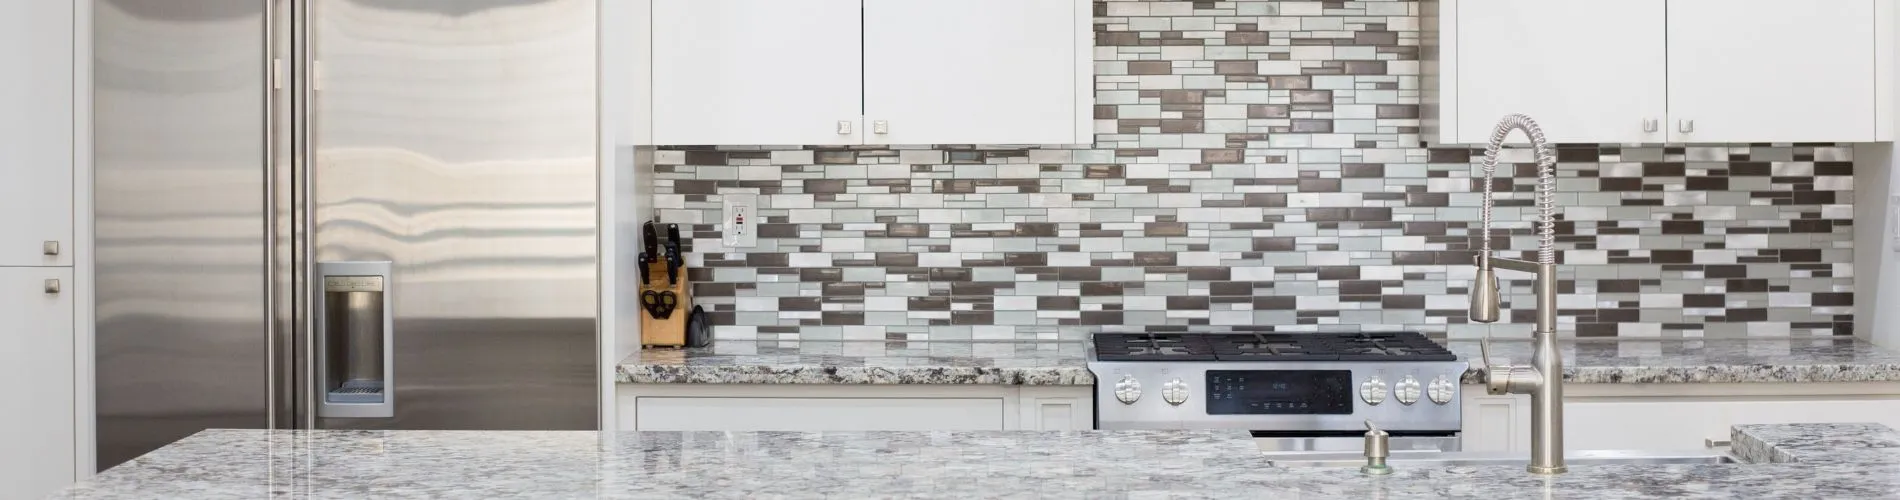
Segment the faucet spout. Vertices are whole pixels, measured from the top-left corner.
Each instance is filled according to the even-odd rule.
[[[1536,277],[1536,323],[1533,333],[1534,348],[1530,365],[1492,365],[1489,359],[1487,338],[1485,359],[1489,391],[1496,393],[1527,394],[1531,396],[1532,455],[1528,470],[1537,474],[1559,474],[1567,471],[1563,456],[1562,408],[1562,363],[1555,341],[1557,324],[1557,277],[1554,239],[1555,217],[1554,191],[1556,162],[1540,126],[1530,117],[1520,114],[1510,114],[1501,119],[1491,136],[1482,165],[1483,182],[1481,250],[1474,260],[1477,267],[1471,286],[1470,320],[1488,324],[1500,320],[1501,295],[1496,280],[1495,267],[1532,272]],[[1537,261],[1533,262],[1492,256],[1491,225],[1494,206],[1494,174],[1503,144],[1514,130],[1521,130],[1528,137],[1535,157],[1538,175],[1535,203],[1538,213],[1536,227],[1539,244]]]
[[[1538,210],[1537,226],[1539,242],[1538,264],[1555,264],[1554,233],[1554,197],[1556,157],[1549,146],[1542,128],[1534,119],[1522,114],[1511,114],[1502,118],[1491,135],[1482,164],[1484,178],[1481,216],[1482,220],[1481,247],[1479,268],[1489,270],[1491,255],[1491,229],[1494,206],[1494,177],[1503,144],[1514,130],[1522,130],[1527,137],[1533,150],[1538,174],[1538,181],[1535,197],[1535,204]]]

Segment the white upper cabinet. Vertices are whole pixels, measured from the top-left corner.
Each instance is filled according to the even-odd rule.
[[[1596,0],[1584,2],[1504,0],[1440,0],[1427,9],[1428,27],[1438,32],[1426,40],[1426,102],[1423,128],[1427,141],[1439,144],[1483,144],[1499,117],[1522,112],[1539,120],[1551,141],[1561,143],[1752,143],[1891,141],[1891,57],[1891,6],[1876,0]]]
[[[866,142],[870,144],[1066,144],[1091,142],[1089,120],[1081,114],[1088,105],[1077,97],[1091,91],[1092,74],[1078,71],[1078,61],[1089,61],[1092,53],[1092,26],[1074,20],[1087,15],[1088,3],[1065,0],[864,0],[865,38],[865,120],[873,129]]]
[[[73,87],[74,8],[70,2],[12,1],[0,3],[0,65],[8,74],[0,79],[0,266],[71,266],[73,211],[74,94]]]
[[[1087,0],[640,0],[650,4],[650,17],[630,21],[651,30],[652,37],[630,36],[634,54],[650,56],[650,95],[634,98],[634,120],[651,120],[631,136],[636,143],[663,145],[1062,144],[1092,143],[1092,6]]]
[[[1562,143],[1589,142],[1641,143],[1663,141],[1661,126],[1667,112],[1668,86],[1666,82],[1663,3],[1656,0],[1541,1],[1508,0],[1462,0],[1456,26],[1458,76],[1454,87],[1443,92],[1461,97],[1456,108],[1444,110],[1443,121],[1461,141],[1483,142],[1502,116],[1521,112],[1539,120],[1550,141]],[[1513,142],[1524,142],[1522,134],[1513,134]]]
[[[1876,140],[1876,24],[1875,0],[1668,0],[1670,140],[1676,142],[1868,142]]]
[[[862,114],[861,0],[652,0],[652,136],[656,144],[691,145],[746,144],[793,144],[830,145],[863,143],[859,133]]]

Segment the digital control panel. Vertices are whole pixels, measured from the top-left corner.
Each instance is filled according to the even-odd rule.
[[[1314,414],[1344,415],[1353,413],[1352,371],[1348,370],[1207,370],[1206,375],[1206,413],[1210,415]]]

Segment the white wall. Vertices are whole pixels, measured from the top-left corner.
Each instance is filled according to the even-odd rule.
[[[646,66],[650,54],[647,33],[629,28],[649,26],[646,18],[650,12],[645,2],[603,1],[598,10],[600,142],[600,217],[598,229],[600,238],[599,297],[601,431],[616,431],[615,374],[617,364],[640,349],[639,314],[636,261],[639,223],[652,218],[651,199],[652,148],[635,144],[632,138],[646,136],[644,128],[649,121],[634,103],[645,102],[650,79],[635,69]]]
[[[93,102],[93,2],[74,2],[74,111],[73,172],[74,194],[73,261],[75,276],[72,297],[74,304],[74,376],[76,433],[74,442],[76,479],[84,480],[94,476],[96,469],[96,393],[94,377],[95,345],[94,285],[95,281],[93,181],[94,177],[92,118]]]
[[[1900,312],[1891,307],[1900,297],[1900,249],[1893,240],[1896,236],[1893,226],[1900,221],[1895,212],[1900,209],[1900,202],[1894,199],[1900,192],[1894,184],[1900,179],[1893,175],[1897,165],[1893,143],[1856,145],[1854,155],[1854,215],[1855,336],[1882,346],[1900,347]],[[1886,43],[1895,43],[1894,37],[1900,37],[1900,9],[1887,9],[1890,29],[1885,31]],[[1900,53],[1889,51],[1894,60],[1887,68],[1900,67]],[[1887,82],[1895,92],[1900,92],[1900,79],[1888,78]],[[1893,118],[1896,122],[1888,126],[1900,127],[1900,118]]]

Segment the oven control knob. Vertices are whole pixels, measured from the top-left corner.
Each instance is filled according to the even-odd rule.
[[[1171,405],[1178,406],[1186,402],[1189,396],[1188,386],[1180,379],[1176,378],[1164,384],[1162,396],[1165,402]]]
[[[1394,397],[1402,404],[1407,405],[1411,405],[1419,401],[1422,391],[1422,386],[1418,380],[1411,375],[1407,375],[1393,386]]]
[[[1360,387],[1360,395],[1362,400],[1370,405],[1377,405],[1383,403],[1386,399],[1388,387],[1381,379],[1375,376],[1362,383]]]
[[[1456,387],[1453,382],[1441,374],[1429,383],[1428,390],[1429,399],[1436,404],[1443,405],[1452,402],[1455,392]]]
[[[1139,400],[1141,396],[1140,384],[1135,378],[1130,375],[1124,375],[1115,385],[1114,395],[1117,400],[1124,404],[1132,404]]]

